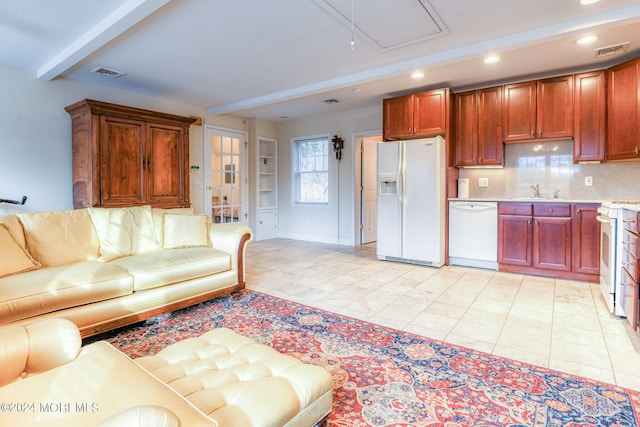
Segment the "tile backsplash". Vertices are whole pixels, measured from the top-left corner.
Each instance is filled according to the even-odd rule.
[[[477,169],[469,168],[460,169],[460,178],[469,178],[469,190],[471,198],[506,198],[529,197],[533,195],[532,186],[539,185],[540,196],[552,198],[557,190],[561,199],[586,200],[640,200],[640,162],[630,162],[587,164],[573,164],[573,141],[538,142],[513,144],[505,144],[505,168],[483,168]],[[479,187],[478,182],[479,178],[488,178],[489,187]],[[593,186],[585,186],[585,177],[592,177]]]

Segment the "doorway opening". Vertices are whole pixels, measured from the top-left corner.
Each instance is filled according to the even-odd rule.
[[[355,163],[354,168],[356,191],[355,190],[356,222],[356,242],[360,245],[370,244],[376,241],[377,237],[377,144],[383,142],[381,132],[376,132],[368,132],[354,135]]]

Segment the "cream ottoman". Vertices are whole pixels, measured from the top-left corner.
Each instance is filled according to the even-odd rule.
[[[279,353],[275,350],[225,328],[218,328],[193,339],[188,339],[169,346],[155,355],[134,359],[137,363],[181,395],[222,427],[293,426],[310,427],[323,421],[331,411],[333,386],[331,375],[324,368],[303,363],[296,358]]]

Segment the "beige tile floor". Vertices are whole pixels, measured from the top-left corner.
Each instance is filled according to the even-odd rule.
[[[351,247],[282,239],[250,242],[247,252],[247,288],[329,311],[493,354],[630,388],[640,391],[640,337],[628,327],[628,321],[609,315],[596,284],[497,272],[489,270],[452,266],[436,268],[376,260],[375,245]]]

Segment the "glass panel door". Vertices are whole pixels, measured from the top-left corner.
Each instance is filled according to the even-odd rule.
[[[209,202],[209,208],[207,212],[211,217],[213,223],[231,223],[242,225],[248,225],[247,195],[246,156],[246,134],[239,133],[207,127],[205,134],[205,178],[206,182],[205,201],[205,207]]]

